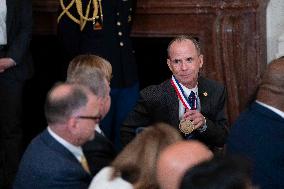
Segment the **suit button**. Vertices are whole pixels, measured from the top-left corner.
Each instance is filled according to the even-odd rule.
[[[119,44],[121,47],[125,45],[123,44],[125,43],[121,42]]]
[[[118,32],[118,35],[121,36],[122,36],[122,32]]]
[[[118,17],[120,14],[119,12],[116,13]]]
[[[118,21],[117,24],[117,26],[121,26],[121,22]]]

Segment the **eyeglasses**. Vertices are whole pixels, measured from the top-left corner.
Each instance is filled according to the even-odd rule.
[[[99,122],[101,120],[101,116],[78,116],[75,118],[86,119],[90,119],[96,122]]]

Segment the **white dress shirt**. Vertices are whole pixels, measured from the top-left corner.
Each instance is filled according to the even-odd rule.
[[[187,98],[190,94],[192,90],[194,92],[197,99],[197,111],[201,112],[201,106],[199,97],[198,93],[198,89],[197,85],[193,88],[190,89],[186,87],[180,83],[181,86],[183,90],[186,97]],[[179,119],[180,121],[183,117],[185,112],[185,108],[180,99],[179,100]],[[206,122],[204,125],[197,129],[200,132],[204,132],[207,128]]]
[[[197,110],[200,111],[200,106],[198,94],[198,88],[197,86],[193,87],[195,88],[189,89],[180,83],[181,86],[183,90],[186,97],[187,98],[190,94],[192,90],[195,94],[197,98]],[[185,112],[185,108],[180,99],[179,100],[179,117],[180,121],[182,119]]]
[[[84,157],[82,149],[80,146],[76,146],[70,143],[58,135],[49,128],[51,127],[47,127],[47,129],[50,135],[57,141],[70,151],[76,158],[80,163],[83,155]]]

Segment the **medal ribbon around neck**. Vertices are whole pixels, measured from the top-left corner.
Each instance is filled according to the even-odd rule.
[[[186,109],[193,109],[193,107],[190,107],[188,98],[186,96],[183,89],[182,89],[181,85],[178,80],[173,76],[175,75],[172,75],[171,82],[171,83],[175,90],[178,97],[181,101],[183,105],[185,108]],[[196,105],[196,102],[197,100],[195,100],[194,104],[196,110],[197,103]]]

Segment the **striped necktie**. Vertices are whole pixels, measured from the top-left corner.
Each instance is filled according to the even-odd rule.
[[[190,106],[192,110],[196,110],[197,108],[197,99],[195,94],[192,90],[190,94],[188,97],[189,106]]]

